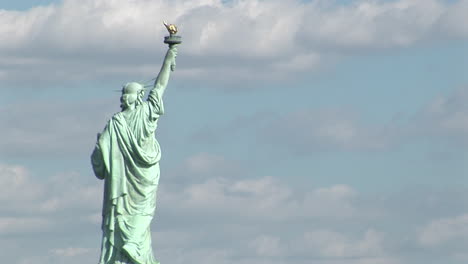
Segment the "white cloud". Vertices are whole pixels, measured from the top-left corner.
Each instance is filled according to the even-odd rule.
[[[398,127],[392,124],[380,125],[366,124],[362,122],[358,116],[348,109],[306,109],[277,116],[260,130],[262,140],[267,141],[282,138],[281,142],[282,146],[298,153],[307,153],[320,151],[337,150],[353,151],[360,150],[374,151],[387,149],[392,146],[400,135],[398,133]]]
[[[100,210],[99,212],[88,214],[82,217],[83,220],[90,223],[98,225],[100,225],[102,220],[102,213]]]
[[[273,68],[282,71],[290,72],[294,72],[310,70],[317,66],[320,62],[320,55],[316,53],[312,53],[310,54],[299,54],[295,56],[293,56],[289,59],[285,59],[281,61],[273,63]]]
[[[291,188],[272,177],[266,177],[251,179],[227,178],[217,175],[213,175],[206,179],[198,182],[192,182],[181,189],[181,185],[163,188],[160,201],[165,204],[173,204],[172,210],[178,211],[201,212],[218,215],[228,215],[234,222],[246,218],[251,219],[261,219],[268,218],[268,221],[283,221],[298,218],[303,219],[326,218],[338,219],[356,216],[356,210],[353,199],[358,195],[351,187],[344,185],[337,185],[326,188],[312,189],[304,194],[294,193]]]
[[[316,216],[323,216],[340,218],[356,216],[357,212],[354,204],[354,199],[357,195],[357,192],[350,187],[346,185],[337,185],[327,188],[320,188],[306,194],[303,204],[305,210],[307,210],[309,215]]]
[[[189,157],[185,162],[185,164],[189,172],[193,174],[209,174],[214,175],[212,174],[223,172],[227,170],[231,169],[235,166],[231,162],[226,160],[224,157],[207,153],[199,153]]]
[[[267,257],[279,259],[286,259],[292,256],[299,257],[306,260],[313,260],[318,263],[400,263],[399,259],[389,255],[384,248],[384,238],[383,233],[375,231],[374,229],[369,229],[364,232],[361,237],[349,236],[343,233],[335,231],[322,229],[307,231],[303,235],[292,238],[281,238],[276,236],[266,235],[260,235],[255,238],[249,243],[249,247],[254,250],[257,257]]]
[[[165,181],[165,187],[162,187],[162,191],[170,189],[176,190],[182,186],[187,187],[194,183],[198,183],[219,178],[237,178],[241,175],[245,175],[246,171],[246,164],[242,164],[240,161],[228,158],[222,155],[205,152],[200,152],[189,156],[178,163],[179,165],[173,168],[173,170],[169,171]]]
[[[71,154],[83,151],[90,152],[95,144],[96,135],[104,126],[106,119],[112,110],[111,103],[105,102],[92,101],[75,103],[67,102],[58,102],[55,100],[45,100],[32,103],[22,103],[0,107],[0,122],[9,125],[2,127],[2,137],[0,140],[0,155],[17,156],[28,156],[36,154]],[[102,110],[107,108],[107,112]]]
[[[324,187],[313,186],[301,193],[291,184],[272,177],[242,178],[224,178],[212,173],[218,162],[203,162],[202,171],[208,172],[208,176],[195,182],[184,182],[170,188],[166,185],[161,185],[164,190],[159,195],[157,216],[154,221],[153,237],[156,256],[163,262],[184,263],[191,259],[197,259],[207,264],[216,263],[226,264],[235,262],[244,264],[271,263],[275,264],[286,263],[306,264],[311,262],[319,264],[391,264],[404,263],[405,254],[396,250],[392,243],[399,244],[401,236],[392,236],[386,228],[400,232],[405,229],[393,219],[401,219],[398,211],[384,215],[390,226],[383,222],[378,222],[379,229],[373,228],[376,218],[369,219],[368,208],[362,205],[362,194],[348,185],[340,184]],[[46,179],[39,184],[44,191],[27,200],[31,207],[38,207],[52,201],[48,211],[41,210],[27,211],[30,217],[16,216],[0,217],[0,233],[17,235],[16,241],[34,243],[33,232],[54,230],[61,224],[66,224],[65,241],[53,239],[45,232],[40,236],[45,242],[40,251],[26,253],[18,263],[80,263],[98,256],[98,247],[101,198],[101,189],[84,183],[83,177],[75,173],[62,173]],[[421,235],[432,249],[451,241],[458,241],[466,223],[467,215],[437,220],[426,226]],[[19,166],[1,165],[0,182],[6,182],[5,177],[11,178],[13,182],[22,182],[21,188],[27,188],[34,178],[26,168]],[[209,153],[195,154],[192,160],[226,160],[226,158]],[[4,259],[15,259],[21,247],[16,245]],[[384,200],[372,205],[380,210],[388,206],[389,200]],[[85,229],[82,224],[92,220],[93,228]],[[21,194],[14,194],[10,199],[13,205],[17,204],[15,197]],[[76,226],[76,232],[69,233],[69,226]],[[63,222],[64,213],[70,222]],[[196,169],[188,172],[192,174],[200,172]],[[458,254],[457,259],[463,259],[463,255]],[[441,235],[440,229],[449,235]],[[86,233],[94,233],[91,239]]]
[[[468,1],[463,0],[450,4],[445,1],[431,0],[368,1],[356,0],[347,6],[328,1],[234,1],[224,2],[219,0],[195,1],[140,0],[130,1],[100,0],[67,0],[60,4],[35,8],[25,11],[0,10],[0,37],[4,40],[0,45],[0,70],[2,79],[6,81],[16,81],[24,78],[58,80],[107,78],[122,73],[151,76],[159,63],[153,59],[155,53],[163,53],[164,45],[160,42],[166,33],[160,20],[170,19],[179,26],[184,42],[180,48],[179,67],[181,77],[190,79],[205,78],[255,79],[290,78],[292,72],[310,71],[331,59],[328,55],[339,56],[357,51],[404,47],[433,39],[466,37],[468,33],[464,15],[468,9]]]
[[[196,260],[208,264],[226,264],[231,263],[232,250],[227,249],[205,248],[190,248],[186,249],[174,248],[166,249],[159,250],[159,256],[155,257],[161,262],[170,262],[176,264],[181,264],[190,262]]]
[[[52,224],[49,219],[45,218],[33,217],[0,217],[0,234],[4,235],[14,233],[33,233],[46,230],[50,228]]]
[[[355,1],[351,4],[344,7],[335,8],[331,6],[325,1],[319,1],[316,8],[311,8],[308,13],[303,22],[303,27],[305,31],[303,35],[308,44],[329,46],[333,49],[357,49],[368,48],[375,49],[392,47],[407,46],[419,41],[426,39],[433,28],[438,22],[439,17],[446,12],[446,7],[441,1],[431,0],[402,0],[398,1]]]
[[[466,135],[468,135],[468,108],[465,101],[468,100],[468,87],[457,89],[457,90],[448,95],[440,95],[431,102],[416,115],[414,119],[414,125],[410,127],[412,133],[418,133],[427,136],[441,136],[446,141],[454,141],[458,143],[468,143],[468,139]]]
[[[69,247],[67,248],[62,248],[52,249],[50,252],[55,255],[57,256],[64,257],[78,257],[81,255],[87,254],[92,250],[88,248],[77,248]]]
[[[466,22],[466,10],[468,10],[468,1],[464,0],[460,0],[446,9],[448,10],[440,17],[439,24],[440,31],[446,34],[450,37],[466,37],[468,34],[468,25]]]
[[[195,257],[202,259],[204,263],[230,263],[234,261],[247,264],[260,263],[308,263],[312,261],[317,264],[328,263],[342,264],[347,263],[359,264],[370,263],[401,263],[397,257],[389,255],[385,246],[383,233],[369,229],[358,235],[347,235],[341,232],[321,229],[309,231],[303,234],[292,236],[286,235],[292,227],[281,235],[274,235],[257,231],[239,234],[239,230],[232,230],[202,229],[207,232],[179,232],[175,231],[165,232],[156,232],[156,246],[159,258],[161,261],[169,260],[173,263],[183,263],[189,259]],[[223,247],[224,243],[219,243],[219,238],[229,244],[229,250]],[[210,240],[211,236],[213,244],[205,244],[205,240]],[[229,233],[238,234],[230,237]],[[224,234],[214,234],[220,231]]]
[[[18,263],[21,264],[35,264],[50,263],[50,260],[48,256],[23,256],[18,259]]]
[[[89,251],[84,247],[66,247],[70,238],[73,242],[76,237],[86,237],[88,233],[84,227],[90,222],[88,218],[101,210],[102,200],[102,186],[98,180],[94,184],[85,183],[83,176],[76,173],[61,173],[54,176],[38,175],[24,166],[4,164],[0,164],[0,183],[2,187],[0,198],[2,209],[0,213],[0,232],[2,248],[9,249],[0,251],[0,255],[3,261],[14,263],[82,263],[78,259],[85,260],[90,257],[88,253],[99,254],[93,250]],[[63,258],[70,258],[74,259],[66,262]],[[95,220],[96,233],[99,225]],[[11,245],[5,248],[3,244]]]
[[[468,99],[468,88],[461,88],[438,96],[422,107],[414,114],[399,118],[397,113],[392,119],[378,123],[365,121],[362,114],[349,107],[323,108],[306,108],[289,112],[273,113],[267,113],[261,112],[231,120],[217,127],[206,127],[195,133],[193,137],[198,141],[211,144],[243,137],[248,139],[252,144],[265,143],[261,147],[271,151],[286,150],[295,154],[306,155],[313,153],[333,151],[346,151],[351,152],[360,151],[373,152],[394,150],[401,146],[406,145],[419,144],[422,140],[433,139],[451,146],[468,145],[468,108],[465,103]],[[240,122],[244,126],[239,126]]]
[[[156,246],[160,245],[164,247],[175,248],[181,248],[190,246],[192,244],[196,243],[199,237],[207,236],[208,234],[204,233],[199,230],[194,230],[190,232],[180,230],[168,229],[167,230],[163,230],[152,232],[154,239],[155,237],[155,242]]]
[[[34,251],[28,248],[28,254],[23,253],[16,257],[14,261],[19,264],[39,264],[62,263],[77,264],[85,262],[88,263],[96,262],[98,258],[99,250],[98,248],[67,247],[63,247],[63,245],[57,245],[60,247],[45,250],[39,254],[33,254]],[[41,243],[44,244],[45,242]]]
[[[280,242],[280,238],[278,237],[270,236],[266,235],[263,235],[259,236],[249,243],[249,247],[255,250],[256,255],[258,256],[273,257],[283,256],[284,255],[286,250],[284,248],[281,244]]]
[[[383,235],[380,233],[372,229],[368,229],[364,234],[362,239],[352,239],[338,232],[327,230],[316,230],[305,233],[300,243],[298,243],[298,247],[303,249],[305,254],[316,254],[321,257],[340,258],[360,257],[361,258],[372,258],[381,257],[383,254]]]
[[[25,167],[16,165],[12,165],[0,164],[0,186],[4,186],[0,194],[0,201],[2,201],[4,205],[14,202],[18,203],[23,202],[28,202],[33,200],[39,197],[44,194],[44,190],[43,186],[37,183],[30,177],[30,173]]]
[[[435,247],[445,243],[450,242],[456,240],[461,240],[463,239],[468,240],[468,214],[464,214],[457,217],[450,218],[446,218],[435,220],[423,227],[419,235],[419,243],[425,246]]]
[[[58,174],[52,177],[46,177],[45,180],[39,181],[36,174],[33,178],[25,167],[5,164],[0,164],[0,182],[4,188],[0,197],[0,203],[4,204],[3,209],[9,215],[21,215],[21,217],[6,217],[1,220],[0,231],[11,230],[21,231],[21,228],[14,228],[18,225],[32,226],[37,224],[37,230],[41,230],[41,226],[46,227],[50,226],[55,220],[48,218],[53,214],[69,210],[95,211],[99,211],[102,204],[102,185],[100,181],[95,184],[83,184],[83,176],[76,173],[64,173]]]
[[[468,254],[466,253],[457,253],[459,254],[455,254],[454,258],[455,260],[461,262],[459,263],[464,263],[468,261]]]
[[[100,180],[96,179],[96,184],[90,185],[84,185],[80,179],[83,176],[77,173],[63,173],[48,179],[49,189],[50,192],[46,198],[40,205],[40,209],[45,212],[54,212],[71,208],[76,209],[82,209],[99,211],[102,205],[102,195],[103,187]]]

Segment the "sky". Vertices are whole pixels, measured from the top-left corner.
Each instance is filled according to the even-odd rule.
[[[178,48],[177,65],[164,96],[165,113],[160,119],[156,136],[162,148],[161,173],[156,214],[151,226],[154,252],[161,263],[181,264],[194,261],[209,264],[462,264],[468,261],[468,76],[468,0],[462,0],[288,0],[224,0],[70,0],[12,1],[0,0],[0,187],[0,258],[4,263],[21,264],[98,263],[101,234],[100,227],[103,183],[93,175],[89,158],[98,134],[112,115],[119,111],[119,92],[123,84],[132,81],[146,82],[157,76],[167,47],[162,41],[167,32],[162,25],[163,20],[176,24],[183,42]]]

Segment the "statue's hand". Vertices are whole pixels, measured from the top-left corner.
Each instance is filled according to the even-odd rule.
[[[172,59],[175,59],[177,56],[178,51],[177,50],[176,44],[171,45],[169,47],[169,52],[168,50],[169,57],[170,55]]]

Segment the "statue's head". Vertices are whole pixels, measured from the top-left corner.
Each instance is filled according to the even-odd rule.
[[[120,99],[121,103],[121,106],[122,110],[131,109],[140,104],[143,102],[143,98],[145,91],[144,86],[136,82],[130,82],[123,86],[122,91],[122,95]]]

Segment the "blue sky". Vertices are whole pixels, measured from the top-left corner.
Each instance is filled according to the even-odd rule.
[[[0,82],[1,96],[0,183],[6,188],[0,196],[0,258],[10,263],[91,263],[98,260],[100,237],[100,214],[102,183],[93,176],[88,159],[96,137],[112,114],[119,110],[119,89],[125,82],[149,80],[157,74],[166,48],[162,42],[165,29],[160,24],[163,19],[177,24],[184,42],[179,48],[177,65],[164,98],[166,113],[160,120],[157,136],[163,151],[158,211],[152,226],[155,253],[162,263],[184,263],[195,259],[204,263],[383,264],[459,264],[467,262],[468,232],[468,153],[468,74],[467,21],[468,1],[409,0],[379,1],[354,0],[346,1],[224,1],[68,0],[64,1],[0,1]]]

